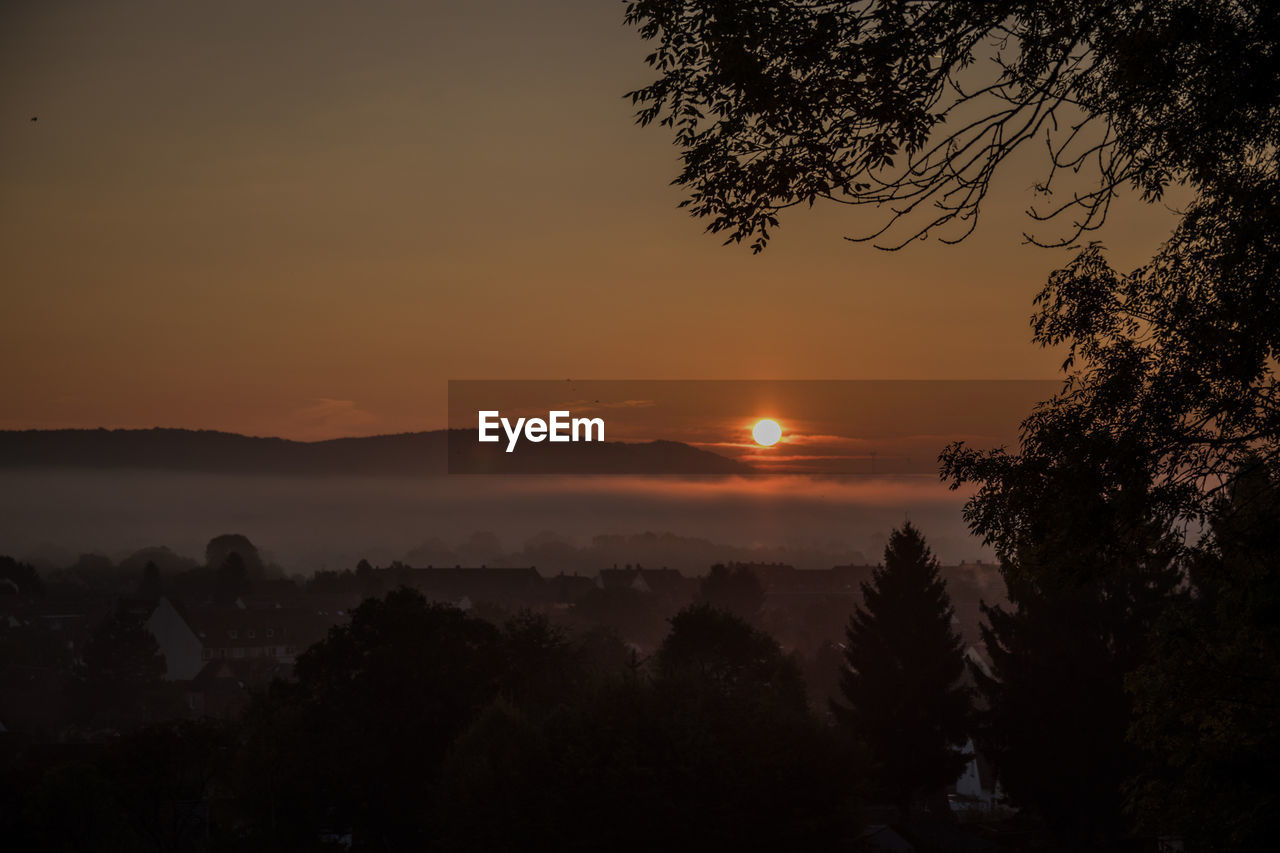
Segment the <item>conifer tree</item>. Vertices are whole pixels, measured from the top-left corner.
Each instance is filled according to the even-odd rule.
[[[844,702],[831,702],[834,715],[867,754],[871,778],[882,796],[909,818],[912,801],[956,780],[968,759],[960,750],[967,738],[970,719],[970,690],[960,682],[965,669],[962,642],[952,628],[953,610],[937,562],[920,531],[909,523],[892,533],[884,554],[884,565],[875,571],[871,583],[862,585],[864,600],[850,618],[840,686]]]

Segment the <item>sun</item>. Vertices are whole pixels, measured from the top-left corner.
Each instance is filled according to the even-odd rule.
[[[782,428],[776,420],[770,419],[761,419],[752,426],[752,436],[756,443],[762,446],[772,446],[781,440],[782,434]]]

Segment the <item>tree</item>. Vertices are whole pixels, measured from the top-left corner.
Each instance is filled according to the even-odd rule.
[[[804,682],[797,661],[783,653],[777,641],[766,633],[755,628],[738,616],[705,604],[696,604],[683,609],[671,619],[671,631],[659,649],[656,658],[658,674],[666,680],[688,679],[718,691],[740,703],[771,703],[782,709],[802,714],[807,712],[807,700]]]
[[[215,721],[178,720],[146,727],[124,737],[114,744],[103,762],[112,784],[113,797],[142,843],[136,849],[175,851],[202,849],[210,833],[210,801],[216,777],[221,776],[234,744],[234,732],[227,724]]]
[[[141,598],[153,601],[157,600],[161,595],[163,590],[159,569],[155,562],[149,560],[144,567],[138,588],[138,594]]]
[[[265,567],[259,551],[247,537],[241,534],[224,534],[213,538],[207,544],[205,554],[205,564],[210,568],[217,568],[223,565],[232,554],[238,555],[249,579],[261,579],[265,573]]]
[[[1020,455],[952,449],[944,458],[948,471],[982,483],[964,510],[972,528],[995,548],[1008,591],[1009,607],[986,607],[983,639],[993,666],[989,675],[974,667],[974,675],[986,703],[977,741],[995,765],[1011,801],[1040,815],[1054,835],[1069,845],[1100,849],[1123,843],[1133,829],[1124,812],[1124,785],[1143,765],[1143,757],[1125,741],[1132,707],[1124,688],[1125,676],[1148,657],[1148,634],[1177,584],[1181,543],[1157,482],[1159,459],[1146,454],[1142,430],[1111,422],[1093,425],[1081,411],[1044,406],[1024,423]]]
[[[592,588],[576,601],[570,613],[575,625],[582,629],[607,626],[615,630],[627,642],[650,648],[660,642],[663,635],[664,620],[670,611],[663,607],[658,597],[630,587],[611,586],[604,588]]]
[[[1273,816],[1280,807],[1280,605],[1280,470],[1253,464],[1218,498],[1211,518],[1212,535],[1187,561],[1187,590],[1155,623],[1152,639],[1154,654],[1131,674],[1127,682],[1135,707],[1130,733],[1134,742],[1154,758],[1135,779],[1129,791],[1136,816],[1147,831],[1181,834],[1189,851],[1263,851],[1273,846]]]
[[[247,594],[250,588],[248,573],[244,560],[238,552],[230,552],[217,569],[215,580],[214,599],[216,603],[225,606],[233,605],[240,596]]]
[[[1274,357],[1280,346],[1280,245],[1273,225],[1280,217],[1280,174],[1244,177],[1232,193],[1211,196],[1194,205],[1171,239],[1150,263],[1123,277],[1110,268],[1100,247],[1089,247],[1069,266],[1054,273],[1036,300],[1035,341],[1043,346],[1067,347],[1064,388],[1024,422],[1020,452],[980,451],[955,444],[943,454],[944,475],[955,484],[981,484],[966,513],[976,530],[1008,555],[1015,540],[1023,541],[1022,522],[1040,501],[1054,501],[1056,471],[1090,472],[1092,487],[1105,503],[1125,493],[1142,496],[1152,523],[1181,531],[1207,521],[1215,501],[1238,474],[1280,458],[1280,413]]]
[[[1214,520],[1239,480],[1272,468],[1280,457],[1280,411],[1276,407],[1275,355],[1280,349],[1280,246],[1274,236],[1280,178],[1246,170],[1232,191],[1207,195],[1189,211],[1176,233],[1151,263],[1125,276],[1115,273],[1095,246],[1049,279],[1033,321],[1038,343],[1068,347],[1065,388],[1024,421],[1018,452],[979,451],[956,444],[943,454],[944,474],[956,486],[975,482],[978,491],[965,507],[970,527],[997,549],[1013,598],[1074,601],[1082,614],[1103,612],[1107,620],[1077,620],[1102,632],[1094,666],[1107,679],[1112,714],[1104,731],[1118,757],[1112,769],[1094,780],[1083,773],[1073,785],[1077,796],[1091,801],[1106,790],[1112,829],[1122,831],[1117,805],[1124,774],[1155,778],[1122,742],[1131,706],[1122,691],[1125,675],[1138,669],[1158,684],[1160,672],[1195,673],[1169,624],[1199,610],[1168,594],[1180,575],[1211,564],[1204,555],[1236,553],[1249,543],[1240,529]],[[1150,737],[1154,727],[1139,725],[1140,739],[1156,765],[1173,766],[1184,758],[1175,739]],[[1176,786],[1189,801],[1204,793],[1205,784],[1190,774],[1171,774],[1159,799],[1168,804]],[[1210,709],[1218,702],[1212,682],[1187,680],[1184,703]],[[1026,791],[1044,809],[1067,804],[1061,793]],[[1204,644],[1215,637],[1214,619],[1203,619]],[[1251,492],[1274,492],[1276,485],[1264,476]],[[1043,650],[1023,648],[1028,662],[1047,660]],[[1266,796],[1267,783],[1257,779],[1254,795]],[[1028,768],[1047,766],[1028,757]],[[1046,669],[1038,681],[1054,678]]]
[[[136,617],[122,610],[114,613],[98,625],[85,645],[76,671],[84,698],[82,706],[86,722],[116,728],[127,728],[151,721],[170,708],[173,698],[163,679],[167,666],[155,638]]]
[[[715,564],[702,580],[699,587],[698,600],[733,614],[747,621],[755,620],[759,615],[764,599],[764,591],[758,578],[749,566],[741,565],[731,569],[722,564]]]
[[[34,567],[28,564],[20,562],[8,556],[0,556],[0,594],[15,593],[27,595],[41,595],[44,591],[43,585]]]
[[[1146,629],[1152,616],[1151,595],[1138,595],[1145,608],[1133,607],[1134,595],[1119,592],[1119,584],[1065,588],[1046,595],[1029,585],[1015,582],[1009,586],[1009,607],[984,607],[983,639],[992,666],[989,674],[974,664],[973,673],[985,705],[974,740],[995,767],[1009,802],[1041,818],[1050,833],[1070,848],[1102,850],[1125,846],[1133,828],[1125,813],[1125,784],[1142,767],[1143,757],[1126,739],[1132,705],[1124,689],[1126,673],[1142,659]]]
[[[830,728],[817,723],[808,712],[798,667],[773,638],[733,615],[705,605],[691,605],[671,619],[671,630],[655,657],[652,677],[607,678],[582,695],[572,706],[548,719],[544,730],[554,762],[549,777],[556,781],[566,818],[555,823],[564,837],[549,845],[558,849],[605,849],[622,851],[727,849],[749,851],[834,848],[855,829],[853,796],[858,769]]]
[[[481,850],[498,851],[527,849],[530,845],[563,850],[564,826],[575,820],[550,774],[555,765],[545,732],[518,707],[500,698],[484,709],[452,745],[445,764],[437,824],[443,828],[440,849],[466,851]]]
[[[4,824],[7,845],[19,849],[58,851],[96,851],[100,853],[136,853],[145,844],[131,828],[117,797],[116,781],[92,763],[71,761],[57,764],[28,779],[26,785],[15,785],[17,790],[12,799],[7,798]],[[68,804],[74,804],[75,819],[68,819]]]
[[[247,737],[268,744],[285,737],[263,755],[261,762],[279,760],[304,772],[289,782],[305,785],[308,796],[299,801],[294,792],[275,788],[270,791],[296,824],[287,828],[258,827],[263,834],[277,839],[327,831],[352,832],[367,849],[420,849],[433,834],[431,818],[441,768],[452,740],[497,696],[503,669],[501,636],[497,628],[454,608],[428,603],[419,592],[402,587],[379,599],[367,599],[351,613],[350,622],[336,627],[296,660],[297,683],[274,689],[275,697],[264,697],[250,715],[263,728]],[[274,769],[257,764],[240,771],[249,778],[275,776]]]
[[[958,778],[969,758],[961,750],[969,734],[970,692],[962,683],[964,660],[962,642],[952,629],[953,612],[937,562],[921,533],[910,522],[892,533],[884,554],[884,566],[875,570],[871,583],[862,583],[863,602],[849,619],[840,689],[843,702],[832,702],[832,711],[839,722],[870,757],[873,784],[908,820],[914,798],[935,792]]]
[[[1280,136],[1280,12],[1272,3],[1170,0],[1158,4],[1088,0],[1020,3],[790,0],[781,4],[727,0],[626,0],[626,21],[655,46],[645,61],[659,73],[656,81],[630,94],[642,126],[655,122],[672,128],[684,165],[675,183],[689,190],[685,204],[695,216],[710,218],[708,230],[762,250],[783,209],[824,199],[887,210],[889,222],[861,240],[886,236],[894,249],[941,227],[948,243],[962,238],[975,228],[983,199],[1002,164],[1025,143],[1040,140],[1048,151],[1033,218],[1043,220],[1071,210],[1075,219],[1057,245],[1066,245],[1100,225],[1117,190],[1128,184],[1148,200],[1158,200],[1171,183],[1186,181],[1199,191],[1215,186],[1242,163],[1275,159]]]
[[[1064,389],[1026,418],[1016,453],[952,446],[942,456],[944,480],[978,487],[965,511],[970,527],[996,549],[1012,605],[987,611],[995,677],[979,680],[1007,739],[996,744],[997,726],[986,727],[989,746],[1003,754],[1006,788],[1037,807],[1061,832],[1101,844],[1126,831],[1119,809],[1123,776],[1139,772],[1137,807],[1181,818],[1198,812],[1169,805],[1194,800],[1210,789],[1213,763],[1202,750],[1179,754],[1178,726],[1152,712],[1177,683],[1190,690],[1188,720],[1218,721],[1223,707],[1185,643],[1199,642],[1229,658],[1266,635],[1237,640],[1193,577],[1215,563],[1231,564],[1247,536],[1214,516],[1242,478],[1280,463],[1280,413],[1275,368],[1280,348],[1280,200],[1280,7],[1259,2],[1062,3],[728,2],[721,0],[629,0],[626,19],[657,45],[648,60],[659,80],[632,94],[641,122],[671,126],[683,155],[687,206],[716,232],[763,249],[782,209],[823,199],[886,207],[889,221],[869,235],[891,249],[943,227],[946,242],[969,234],[996,171],[1025,142],[1042,137],[1048,153],[1037,221],[1073,209],[1074,219],[1060,246],[1100,226],[1113,196],[1126,184],[1153,202],[1173,183],[1187,182],[1196,197],[1176,232],[1151,262],[1126,275],[1111,268],[1100,245],[1084,246],[1038,295],[1033,327],[1037,344],[1067,348]],[[1049,702],[1061,732],[1081,732],[1082,710],[1101,733],[1064,757],[1071,772],[1053,780],[1032,728]],[[1121,738],[1133,712],[1122,688],[1127,671],[1140,705],[1134,735],[1166,773],[1148,770]],[[1229,756],[1267,735],[1228,725],[1213,746]],[[1235,803],[1267,802],[1269,780],[1236,775]],[[1065,691],[1051,660],[1080,673],[1080,689]],[[1254,676],[1269,685],[1280,668],[1264,654]],[[1181,570],[1190,584],[1189,598],[1170,594]],[[1073,174],[1085,181],[1065,192],[1054,183]],[[1261,572],[1249,594],[1268,599]],[[1169,771],[1183,761],[1205,776]]]

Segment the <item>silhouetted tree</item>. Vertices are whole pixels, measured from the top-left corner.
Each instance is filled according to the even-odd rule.
[[[432,814],[441,765],[451,742],[497,694],[503,671],[501,635],[497,628],[453,608],[430,604],[417,592],[403,587],[380,599],[368,599],[352,612],[349,623],[336,627],[296,660],[297,685],[280,687],[277,698],[250,712],[260,726],[294,742],[279,745],[260,760],[278,759],[309,774],[296,780],[305,785],[307,795],[300,803],[295,794],[276,788],[272,794],[296,826],[275,828],[275,838],[298,837],[297,822],[314,836],[322,830],[353,832],[359,847],[378,850],[422,848],[432,836]],[[288,725],[273,725],[272,719],[288,720]],[[241,773],[253,777],[252,765]]]
[[[98,764],[88,761],[71,761],[50,767],[18,792],[19,798],[5,814],[6,846],[22,850],[110,853],[133,853],[144,848],[144,843],[133,830],[117,799],[113,780]],[[69,804],[74,804],[74,819],[68,819]]]
[[[136,849],[160,851],[198,850],[204,848],[211,834],[210,820],[214,780],[224,773],[234,742],[234,732],[224,722],[205,721],[175,721],[149,726],[127,735],[114,744],[102,764],[112,781],[112,797],[142,843]]]
[[[218,566],[215,578],[214,597],[215,603],[225,606],[232,605],[241,596],[247,594],[250,589],[250,582],[245,564],[239,553],[233,551],[226,556],[222,563]]]
[[[453,744],[444,764],[437,824],[443,828],[439,842],[442,849],[462,851],[486,850],[497,851],[527,849],[530,845],[561,850],[576,817],[572,805],[565,799],[555,772],[556,757],[552,753],[553,746],[542,726],[509,701],[499,698],[484,709]]]
[[[731,569],[721,564],[713,566],[700,583],[698,597],[699,601],[733,614],[748,621],[757,620],[764,602],[764,591],[756,574],[747,566],[741,566]]]
[[[1230,554],[1240,533],[1228,525],[1209,524],[1204,543],[1192,544],[1186,530],[1213,519],[1237,476],[1280,458],[1280,413],[1273,403],[1278,389],[1274,355],[1280,348],[1280,244],[1274,239],[1280,177],[1242,167],[1235,187],[1203,196],[1153,262],[1123,277],[1112,270],[1097,247],[1088,248],[1070,267],[1055,274],[1040,296],[1034,327],[1040,344],[1068,347],[1066,387],[1024,422],[1018,453],[982,452],[955,445],[944,454],[944,473],[954,482],[980,485],[965,511],[971,527],[997,549],[1014,594],[1051,610],[1052,597],[1062,598],[1098,635],[1099,656],[1092,665],[1116,698],[1105,734],[1119,753],[1128,710],[1119,686],[1125,673],[1178,647],[1161,642],[1146,648],[1138,635],[1161,621],[1156,611],[1177,601],[1168,597],[1170,564],[1194,566],[1217,547]],[[1091,781],[1083,768],[1072,786],[1080,798],[1118,800],[1119,774],[1140,772],[1137,762],[1118,754],[1104,777]],[[1171,778],[1192,799],[1200,786],[1189,774]],[[1065,807],[1061,791],[1051,786],[1041,810]],[[1181,651],[1165,661],[1150,661],[1157,671],[1183,666]],[[1157,763],[1177,762],[1176,753],[1159,754],[1157,740],[1147,740]],[[1120,826],[1115,806],[1092,812],[1111,816],[1102,825]],[[1215,703],[1214,695],[1187,696],[1191,704]],[[1028,662],[1044,659],[1040,653],[1026,652]],[[1017,783],[1005,774],[1012,795]],[[1088,614],[1107,613],[1102,623]],[[1028,767],[1044,766],[1029,756]]]
[[[575,603],[570,614],[574,624],[582,629],[605,626],[612,628],[626,641],[648,647],[655,645],[660,641],[664,633],[664,620],[671,610],[662,607],[656,596],[627,587],[612,587],[604,589],[592,588]]]
[[[584,664],[580,649],[563,629],[552,624],[545,615],[525,611],[517,614],[506,622],[502,629],[501,652],[505,671],[501,679],[501,692],[526,713],[540,713],[570,699],[582,676]]]
[[[831,732],[809,717],[797,671],[775,641],[735,616],[700,604],[677,615],[650,678],[615,659],[605,668],[570,652],[583,644],[550,628],[540,617],[520,616],[505,627],[503,643],[511,666],[531,660],[530,673],[550,669],[549,683],[557,683],[567,666],[581,683],[550,707],[542,696],[516,690],[486,706],[450,746],[443,768],[435,818],[440,846],[445,850],[602,849],[617,851],[734,849],[743,851],[830,848],[854,829],[854,767]]]
[[[870,584],[861,584],[864,602],[849,619],[840,689],[843,702],[832,702],[832,713],[870,758],[873,785],[909,819],[914,798],[937,791],[957,779],[968,759],[961,751],[970,731],[970,691],[960,682],[964,672],[963,646],[952,627],[954,613],[937,562],[920,532],[909,522],[892,533],[884,554],[884,566],[876,569]]]
[[[1133,828],[1124,813],[1124,783],[1142,768],[1142,755],[1125,742],[1132,706],[1124,690],[1124,676],[1147,658],[1147,634],[1178,582],[1176,562],[1181,543],[1153,484],[1159,461],[1146,454],[1133,428],[1095,429],[1066,412],[1045,408],[1029,419],[1023,432],[1022,456],[995,454],[954,455],[990,475],[965,510],[972,527],[996,548],[1011,605],[987,609],[983,637],[993,667],[990,677],[975,668],[975,677],[988,705],[979,734],[979,744],[994,763],[1010,800],[1041,815],[1054,835],[1069,846],[1102,849],[1123,843]]]
[[[365,559],[361,559],[356,566],[355,573],[359,581],[360,591],[364,597],[375,597],[385,591],[373,566]]]
[[[9,556],[0,556],[0,595],[17,593],[27,595],[38,595],[44,593],[44,587],[34,567],[28,564],[19,562]]]
[[[1280,474],[1257,459],[1216,501],[1210,538],[1187,561],[1187,592],[1161,615],[1152,634],[1153,655],[1127,680],[1136,706],[1131,732],[1134,742],[1155,757],[1131,787],[1132,803],[1146,831],[1180,835],[1191,851],[1264,851],[1274,846],[1274,816],[1280,806],[1280,624]]]
[[[823,199],[873,207],[891,217],[871,238],[904,221],[905,228],[885,241],[892,248],[945,226],[944,240],[959,240],[975,227],[982,202],[1001,164],[1026,142],[1048,146],[1035,219],[1073,212],[1062,246],[1100,225],[1117,190],[1129,184],[1148,200],[1158,200],[1170,184],[1186,181],[1200,191],[1221,186],[1241,163],[1265,160],[1274,169],[1280,136],[1280,78],[1275,61],[1280,15],[1274,4],[1173,0],[1159,4],[1086,0],[1001,4],[964,0],[904,4],[887,0],[847,3],[801,0],[783,3],[742,3],[723,0],[627,0],[626,20],[655,45],[645,61],[659,73],[657,81],[631,94],[640,123],[671,126],[685,166],[675,182],[689,190],[686,204],[695,216],[710,218],[709,230],[762,249],[782,209]]]
[[[85,645],[75,672],[81,683],[82,713],[86,723],[116,728],[131,728],[154,720],[165,713],[173,711],[174,696],[167,683],[162,680],[166,670],[166,663],[154,636],[134,615],[118,610],[98,625]]]
[[[975,678],[987,707],[980,719],[977,743],[995,766],[1009,802],[1042,818],[1050,832],[1068,848],[1100,850],[1124,847],[1133,827],[1124,812],[1124,784],[1141,768],[1142,756],[1126,739],[1132,705],[1124,690],[1125,675],[1140,659],[1145,625],[1132,611],[1134,595],[1120,592],[1118,584],[1064,588],[1047,595],[1015,581],[1009,588],[1010,607],[984,607],[983,643],[992,662],[990,676],[975,666]],[[1110,601],[1112,595],[1124,596],[1122,601]]]
[[[207,567],[215,569],[223,565],[232,554],[238,555],[249,579],[261,579],[265,573],[265,567],[259,551],[247,537],[241,534],[224,534],[213,538],[207,543],[205,553],[205,563]]]
[[[693,681],[739,701],[750,703],[765,702],[777,704],[777,708],[801,714],[807,711],[805,688],[798,664],[793,658],[784,654],[776,640],[766,633],[753,627],[740,617],[706,604],[695,604],[677,613],[671,620],[671,631],[658,650],[656,657],[658,675],[669,681]]]
[[[144,567],[137,591],[140,598],[153,601],[159,599],[163,590],[158,566],[152,561],[148,561]]]
[[[1026,516],[1037,515],[1040,502],[1054,502],[1055,471],[1090,469],[1097,501],[1109,502],[1122,491],[1142,497],[1152,522],[1173,530],[1190,521],[1206,521],[1223,486],[1257,459],[1280,459],[1280,411],[1273,403],[1279,391],[1273,357],[1280,349],[1280,245],[1273,225],[1280,217],[1280,173],[1244,175],[1230,193],[1208,196],[1193,206],[1173,236],[1150,263],[1125,276],[1114,272],[1097,245],[1086,249],[1067,268],[1055,272],[1038,298],[1033,327],[1039,345],[1067,348],[1065,387],[1025,421],[1018,454],[953,446],[943,454],[944,475],[957,484],[971,482],[981,486],[966,511],[974,529],[1008,551]]]

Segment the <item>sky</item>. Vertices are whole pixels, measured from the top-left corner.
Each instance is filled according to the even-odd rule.
[[[0,15],[0,428],[174,426],[313,439],[444,427],[449,379],[1042,379],[1055,377],[1062,355],[1030,345],[1031,298],[1068,254],[1022,244],[1026,208],[1041,165],[1034,152],[1014,160],[997,181],[976,234],[958,247],[919,242],[893,254],[841,239],[877,224],[876,213],[832,206],[788,212],[766,253],[724,246],[678,207],[678,154],[665,130],[637,128],[626,92],[648,83],[644,42],[622,25],[623,3],[604,0],[420,2],[75,0],[8,0]],[[1123,271],[1145,260],[1176,222],[1173,211],[1123,198],[1099,238]]]
[[[937,475],[939,452],[957,440],[976,447],[1017,446],[1019,424],[1035,405],[1059,391],[1060,382],[1043,380],[563,380],[456,380],[449,383],[449,428],[468,431],[476,441],[482,413],[489,423],[490,440],[514,453],[520,449],[523,419],[537,419],[549,424],[557,411],[566,442],[574,420],[599,419],[599,432],[591,440],[638,442],[659,440],[678,441],[746,463],[759,474]],[[590,459],[565,446],[560,472],[578,471]],[[755,438],[755,426],[766,419],[777,427],[777,437],[762,443]],[[465,466],[458,473],[473,472],[493,464],[491,458],[479,455],[480,469]]]

